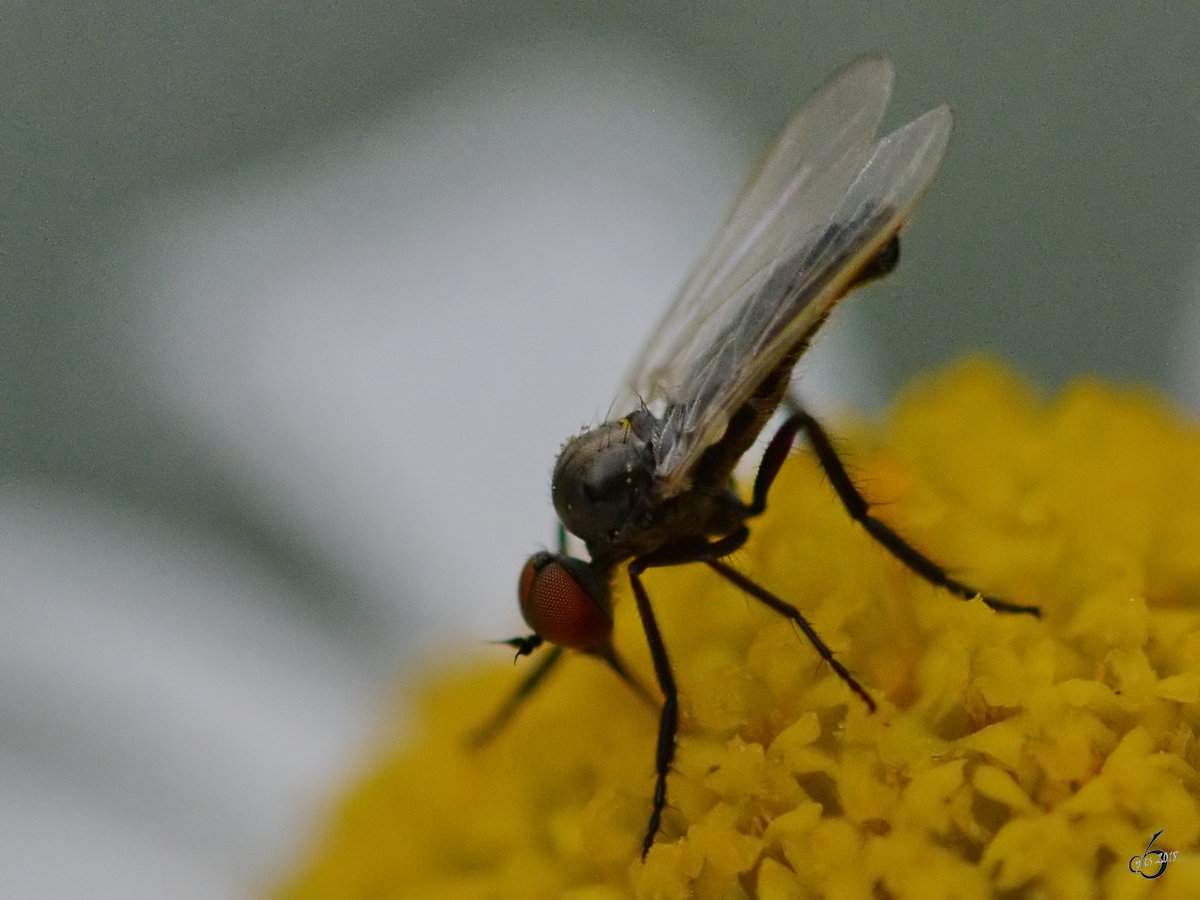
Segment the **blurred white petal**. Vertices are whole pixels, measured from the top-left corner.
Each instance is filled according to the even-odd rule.
[[[0,817],[0,862],[11,897],[147,897],[218,896],[263,878],[308,830],[325,796],[361,755],[380,698],[352,651],[297,612],[298,599],[240,553],[168,521],[154,521],[102,502],[33,485],[5,484],[0,492],[0,603],[4,625],[0,632],[0,770],[7,815]]]
[[[1194,413],[1200,413],[1200,235],[1194,242],[1195,249],[1190,265],[1185,262],[1181,267],[1183,274],[1180,287],[1179,318],[1170,346],[1171,352],[1171,395],[1180,405]]]

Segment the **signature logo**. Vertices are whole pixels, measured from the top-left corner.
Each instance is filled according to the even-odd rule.
[[[1154,879],[1159,877],[1166,871],[1168,863],[1177,859],[1178,851],[1168,851],[1160,849],[1151,849],[1155,841],[1163,832],[1163,828],[1156,832],[1148,843],[1145,851],[1142,855],[1131,857],[1129,864],[1130,871],[1148,879]]]

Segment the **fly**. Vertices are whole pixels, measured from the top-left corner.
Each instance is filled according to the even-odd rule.
[[[521,611],[533,634],[506,641],[523,657],[547,642],[554,645],[494,716],[474,734],[477,745],[491,738],[562,657],[564,647],[599,657],[638,692],[647,693],[626,669],[612,644],[612,580],[625,564],[663,698],[655,762],[656,782],[641,854],[646,855],[659,831],[678,726],[678,692],[669,656],[641,577],[648,568],[701,563],[797,625],[833,672],[873,711],[876,703],[795,608],[723,561],[748,540],[748,521],[765,511],[769,490],[798,433],[803,432],[846,511],[883,547],[923,579],[963,599],[979,597],[995,611],[1039,615],[1039,608],[1009,603],[958,581],[880,520],[852,482],[824,430],[788,393],[792,369],[835,304],[852,289],[891,271],[899,260],[898,232],[940,168],[953,124],[948,106],[940,105],[879,140],[875,136],[890,96],[893,72],[887,59],[866,56],[840,69],[797,111],[746,186],[717,235],[642,349],[614,409],[622,415],[568,440],[555,462],[551,495],[561,523],[558,553],[538,552],[527,561],[518,580]],[[789,413],[762,455],[749,504],[730,488],[730,473],[780,406]],[[584,541],[587,561],[566,553],[566,531]]]

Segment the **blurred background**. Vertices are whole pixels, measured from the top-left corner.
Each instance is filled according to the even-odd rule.
[[[802,391],[824,412],[881,410],[906,378],[974,349],[1002,356],[1050,392],[1082,372],[1152,386],[1192,411],[1200,407],[1200,17],[1193,2],[1089,5],[741,2],[602,4],[427,2],[421,4],[48,2],[10,7],[0,30],[0,867],[13,897],[217,897],[250,895],[302,849],[325,803],[369,753],[413,671],[506,652],[482,642],[521,633],[513,587],[524,555],[555,538],[548,473],[563,438],[604,416],[626,365],[714,229],[753,162],[792,109],[836,67],[864,52],[886,52],[898,69],[889,127],[949,100],[958,124],[947,165],[906,232],[900,271],[843,306],[802,368]]]

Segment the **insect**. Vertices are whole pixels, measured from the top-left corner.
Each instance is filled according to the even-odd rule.
[[[648,568],[700,563],[797,624],[825,663],[874,711],[875,702],[795,608],[723,561],[749,538],[747,522],[764,511],[769,490],[798,432],[803,432],[846,511],[883,547],[925,580],[963,599],[979,597],[995,611],[1039,615],[1038,608],[1005,602],[958,581],[871,513],[819,423],[787,395],[792,369],[833,307],[848,291],[891,271],[898,262],[898,231],[939,170],[953,125],[949,107],[940,105],[879,140],[875,136],[891,92],[892,66],[881,57],[865,57],[840,69],[796,112],[735,204],[727,219],[640,353],[615,408],[622,415],[568,440],[557,459],[552,478],[552,498],[561,523],[558,553],[538,552],[527,561],[518,580],[521,611],[533,634],[505,641],[523,657],[547,642],[554,646],[474,738],[480,744],[491,738],[562,657],[564,647],[599,657],[643,695],[612,645],[612,580],[625,564],[662,696],[655,764],[656,780],[642,854],[647,854],[660,828],[678,725],[678,691],[667,648],[641,577]],[[734,467],[781,405],[789,413],[763,453],[748,504],[729,486]],[[566,552],[566,530],[583,540],[589,559],[575,558]]]

